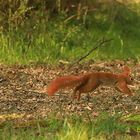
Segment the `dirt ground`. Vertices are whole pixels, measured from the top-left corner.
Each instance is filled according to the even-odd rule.
[[[57,117],[68,117],[74,115],[82,116],[82,117],[91,119],[98,116],[103,112],[108,112],[111,114],[119,113],[122,114],[136,114],[140,113],[140,63],[132,61],[123,61],[101,62],[103,61],[95,62],[91,61],[83,64],[78,64],[70,68],[69,69],[67,65],[60,62],[59,66],[55,67],[45,65],[15,66],[10,66],[0,65],[0,121],[3,121],[3,115],[8,115],[12,114],[14,116],[22,115],[19,121],[26,120],[30,120],[34,118],[45,118],[50,115],[54,115]],[[83,73],[95,71],[101,71],[117,73],[121,72],[124,65],[129,65],[132,69],[132,76],[134,79],[134,85],[130,87],[135,96],[127,97],[123,95],[114,89],[110,87],[102,86],[90,94],[90,98],[87,94],[82,94],[82,97],[80,101],[73,101],[71,98],[71,93],[73,91],[68,89],[59,91],[56,95],[52,97],[48,97],[48,95],[44,93],[41,93],[42,89],[45,89],[50,81],[58,76],[69,75],[73,74],[76,75]],[[9,117],[5,117],[5,119]]]

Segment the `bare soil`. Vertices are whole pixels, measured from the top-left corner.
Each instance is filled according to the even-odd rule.
[[[35,65],[25,66],[10,66],[0,65],[0,122],[2,122],[8,119],[11,119],[22,122],[22,121],[26,121],[38,118],[45,118],[52,115],[55,115],[55,117],[63,118],[73,116],[80,116],[86,119],[93,119],[98,116],[103,112],[107,112],[111,114],[117,114],[115,113],[126,114],[136,114],[140,113],[140,65],[138,62],[130,61],[123,61],[101,62],[103,61],[95,62],[91,61],[83,64],[78,64],[70,68],[66,65],[61,62],[58,66]],[[90,97],[86,94],[82,94],[82,97],[80,101],[73,101],[71,98],[71,94],[72,90],[68,89],[63,90],[59,91],[56,95],[52,97],[48,97],[47,93],[42,93],[41,91],[46,88],[50,81],[58,76],[69,75],[73,74],[76,75],[83,73],[95,71],[101,71],[117,73],[121,72],[124,65],[129,65],[132,69],[132,76],[134,79],[134,86],[129,87],[135,95],[131,97],[127,97],[121,93],[120,93],[111,87],[101,86],[95,92],[90,93]],[[19,118],[9,117],[2,117],[3,115],[7,116],[11,114],[14,116],[23,115]]]

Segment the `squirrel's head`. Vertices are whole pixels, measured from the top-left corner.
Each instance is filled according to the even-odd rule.
[[[127,84],[129,85],[133,85],[133,79],[130,74],[131,74],[131,70],[128,66],[124,66],[123,71],[124,69],[123,74],[124,76]]]

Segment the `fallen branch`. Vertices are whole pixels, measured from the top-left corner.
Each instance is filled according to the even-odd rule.
[[[97,42],[94,48],[93,48],[86,54],[80,58],[68,67],[70,68],[84,59],[88,56],[94,51],[100,47],[101,47],[106,43],[110,42],[110,41],[114,39],[106,39],[106,41],[104,37],[98,41]]]

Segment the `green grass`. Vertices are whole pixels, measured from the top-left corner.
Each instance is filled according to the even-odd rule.
[[[24,139],[24,140],[28,139],[35,140],[46,140],[44,139],[53,140],[76,140],[74,139],[81,140],[110,140],[114,139],[115,140],[123,140],[127,139],[128,140],[135,139],[139,139],[140,135],[137,134],[140,132],[139,117],[139,115],[127,116],[123,116],[123,117],[119,115],[111,116],[105,113],[102,114],[102,115],[97,118],[94,118],[93,121],[84,120],[83,118],[74,117],[65,119],[64,120],[58,119],[53,119],[56,117],[54,117],[50,119],[31,121],[32,122],[25,123],[18,125],[13,125],[12,123],[8,123],[0,127],[0,139],[5,140],[9,140],[13,139],[16,140],[20,139],[20,140]]]
[[[30,62],[51,63],[56,63],[60,60],[70,61],[71,62],[81,57],[93,47],[95,46],[96,42],[104,36],[106,39],[112,38],[113,40],[106,45],[106,47],[98,49],[90,55],[88,56],[86,60],[93,59],[101,59],[105,60],[120,59],[126,59],[130,58],[134,59],[139,60],[140,56],[139,42],[140,38],[140,20],[138,12],[132,11],[129,8],[118,5],[115,9],[105,8],[100,9],[93,13],[89,13],[86,17],[85,23],[83,20],[84,16],[80,20],[72,19],[68,20],[69,16],[64,12],[62,11],[59,15],[54,18],[49,18],[49,14],[47,15],[43,11],[39,11],[35,13],[33,13],[29,19],[25,17],[17,24],[16,24],[9,20],[9,26],[3,27],[1,25],[0,32],[0,62],[10,64],[29,64]],[[116,16],[112,16],[113,13]]]

